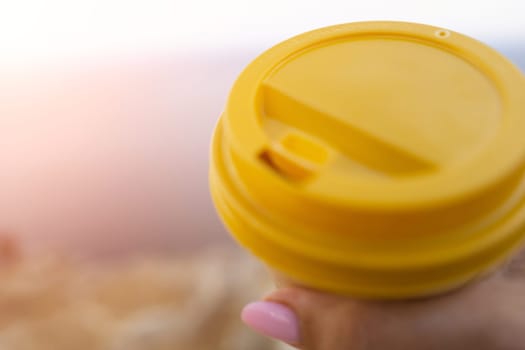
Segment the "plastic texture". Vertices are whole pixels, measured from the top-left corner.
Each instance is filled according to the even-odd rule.
[[[271,48],[248,66],[236,81],[223,114],[214,133],[210,172],[211,193],[221,218],[237,240],[271,267],[301,284],[326,291],[369,298],[407,298],[436,294],[459,286],[492,268],[517,248],[525,235],[525,77],[512,63],[484,44],[452,31],[425,25],[399,22],[363,22],[328,27],[300,35]]]

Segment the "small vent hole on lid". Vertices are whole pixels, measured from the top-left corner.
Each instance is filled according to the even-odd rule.
[[[447,38],[452,34],[449,31],[441,29],[442,30],[438,30],[435,32],[435,36],[442,39]]]

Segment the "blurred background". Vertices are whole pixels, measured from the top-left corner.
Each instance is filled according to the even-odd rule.
[[[233,81],[247,63],[264,50],[289,37],[319,27],[346,22],[383,19],[421,22],[457,30],[495,47],[525,70],[525,3],[517,0],[471,1],[297,1],[59,0],[0,1],[0,253],[4,282],[0,281],[0,336],[1,349],[81,349],[75,343],[87,344],[87,349],[271,349],[277,345],[262,340],[238,324],[237,315],[243,303],[259,296],[271,287],[262,268],[234,246],[217,219],[208,193],[207,178],[209,139]],[[68,336],[59,331],[66,325],[73,330]]]

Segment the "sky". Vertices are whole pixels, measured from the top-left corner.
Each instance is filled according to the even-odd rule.
[[[2,0],[0,4],[0,62],[23,62],[70,56],[97,55],[122,52],[150,52],[166,50],[198,50],[212,48],[234,48],[239,47],[266,48],[274,43],[304,31],[332,24],[355,21],[384,19],[423,22],[456,30],[490,43],[503,41],[516,42],[525,42],[525,27],[522,23],[525,10],[525,2],[516,0],[481,1],[457,0],[424,1],[420,0],[318,1],[277,0],[249,1],[223,0],[219,1],[141,0],[28,0],[6,1]]]

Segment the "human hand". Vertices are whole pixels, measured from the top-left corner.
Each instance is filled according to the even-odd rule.
[[[260,333],[283,341],[303,350],[430,350],[434,349],[445,350],[467,349],[486,350],[516,350],[525,349],[525,278],[525,254],[521,254],[494,274],[452,293],[427,299],[404,301],[366,301],[328,294],[295,286],[282,287],[268,295],[263,301],[250,304],[243,310],[242,317],[245,323]]]

